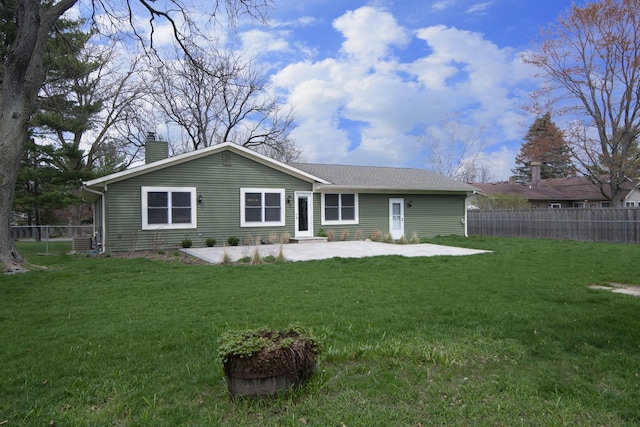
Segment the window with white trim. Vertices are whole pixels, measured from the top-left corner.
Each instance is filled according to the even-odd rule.
[[[285,189],[279,189],[242,188],[240,196],[241,204],[240,208],[241,212],[241,226],[245,227],[266,226],[285,226],[285,216],[284,201]]]
[[[322,213],[321,222],[326,225],[337,224],[358,224],[358,195],[353,193],[324,193],[322,196]]]
[[[197,191],[195,187],[141,187],[142,215],[142,230],[171,229],[188,229],[197,227],[196,214],[196,193]]]
[[[584,208],[586,207],[586,203],[584,202],[573,202],[573,207],[576,208]]]
[[[549,208],[552,209],[559,209],[561,208],[561,204],[560,203],[552,202],[553,203],[549,203]]]
[[[634,207],[636,206],[635,201],[626,201],[625,203],[625,207]]]

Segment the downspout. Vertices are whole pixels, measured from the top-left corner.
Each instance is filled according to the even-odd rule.
[[[467,200],[465,199],[464,218],[464,235],[465,237],[469,237],[468,234],[468,217]]]
[[[102,200],[101,207],[101,211],[102,222],[101,226],[102,230],[102,238],[101,253],[104,254],[106,246],[106,217],[105,219],[106,208],[105,206],[106,204],[104,196],[104,192],[100,192],[89,188],[84,185],[84,189],[89,192],[98,195]],[[94,235],[95,233],[95,220],[94,222]],[[106,191],[106,185],[105,188]]]
[[[477,194],[477,193],[475,190],[469,194],[468,192],[466,197],[465,197],[464,218],[463,223],[464,221],[464,233],[465,237],[469,237],[468,232],[468,206],[467,204],[469,196]]]

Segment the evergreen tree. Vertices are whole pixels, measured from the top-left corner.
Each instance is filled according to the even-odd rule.
[[[71,204],[77,203],[77,197],[75,193],[76,184],[75,174],[66,173],[53,165],[58,155],[51,146],[38,146],[32,138],[26,145],[20,166],[13,205],[15,212],[19,214],[18,223],[24,225],[32,225],[55,224],[58,220],[54,214],[54,210],[65,208]]]
[[[538,117],[530,127],[525,137],[519,153],[516,157],[516,167],[511,171],[519,182],[526,182],[531,180],[531,162],[541,162],[541,179],[568,177],[575,174],[575,169],[572,163],[570,149],[564,138],[563,132],[551,120],[550,112],[546,112],[542,117]]]

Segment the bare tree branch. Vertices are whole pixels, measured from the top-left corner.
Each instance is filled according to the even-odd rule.
[[[254,68],[251,62],[243,62],[228,51],[212,49],[189,60],[166,61],[157,65],[153,76],[149,76],[147,83],[152,89],[156,103],[166,116],[168,121],[175,123],[184,130],[190,141],[190,149],[195,150],[222,142],[230,141],[260,151],[264,147],[269,147],[268,153],[280,160],[284,159],[295,160],[300,153],[289,138],[289,134],[293,126],[293,114],[289,111],[285,111],[275,96],[270,94],[268,84],[259,71]]]
[[[583,166],[583,172],[599,185],[603,194],[610,198],[614,207],[622,204],[621,194],[625,182],[637,172],[639,167],[637,154],[640,131],[640,52],[638,48],[640,40],[640,0],[603,0],[596,3],[588,3],[583,7],[574,5],[554,23],[543,31],[543,40],[537,51],[524,55],[524,61],[538,67],[547,84],[543,93],[558,107],[557,111],[573,118],[573,127],[569,132],[577,162]]]
[[[480,168],[478,161],[485,143],[481,136],[483,129],[477,129],[464,125],[461,120],[460,114],[451,114],[442,120],[439,127],[430,126],[424,127],[424,133],[417,138],[423,145],[427,153],[427,160],[428,168],[446,176],[451,177],[468,182],[472,182],[478,174]],[[488,177],[488,170],[483,174]]]

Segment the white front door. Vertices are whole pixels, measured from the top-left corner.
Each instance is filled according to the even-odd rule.
[[[404,198],[390,198],[389,201],[389,228],[392,239],[400,239],[404,234]]]
[[[313,237],[313,197],[311,192],[295,192],[295,238]]]

